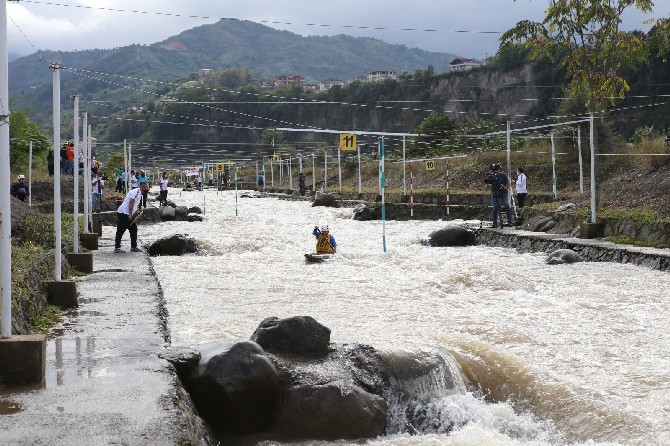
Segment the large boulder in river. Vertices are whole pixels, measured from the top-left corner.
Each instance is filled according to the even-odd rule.
[[[339,207],[339,203],[336,198],[332,195],[328,194],[319,194],[314,200],[312,204],[313,207],[319,206],[328,207]]]
[[[262,321],[251,336],[251,340],[263,347],[267,352],[276,353],[288,353],[310,358],[321,357],[325,356],[328,352],[330,341],[330,330],[309,316],[298,316],[282,319],[275,317],[269,317]]]
[[[164,221],[168,221],[173,220],[176,218],[176,213],[174,208],[170,206],[166,206],[161,208],[160,207],[162,214],[161,216]]]
[[[421,243],[425,245],[439,247],[454,246],[471,246],[475,244],[475,237],[473,232],[460,226],[446,226],[448,227],[430,233],[428,239]]]
[[[193,253],[197,251],[197,247],[194,239],[185,236],[181,234],[177,234],[160,239],[148,246],[147,253],[151,256],[169,255],[176,256],[188,253]]]
[[[384,399],[380,396],[372,394],[356,386],[346,386],[338,382],[332,382],[321,385],[311,385],[297,386],[290,388],[283,398],[276,424],[280,435],[291,438],[307,438],[330,439],[355,438],[373,438],[384,433],[386,425],[387,405]]]
[[[547,264],[566,264],[585,261],[582,256],[576,252],[570,249],[558,249],[548,255],[547,260]]]
[[[380,206],[373,204],[362,204],[362,203],[355,206],[353,210],[353,214],[352,219],[359,221],[365,221],[376,220],[380,219]]]
[[[273,423],[280,386],[279,373],[260,345],[250,341],[231,342],[215,342],[200,347],[201,355],[199,362],[184,379],[188,390],[200,415],[215,429],[225,429],[231,432],[241,434],[269,431]]]

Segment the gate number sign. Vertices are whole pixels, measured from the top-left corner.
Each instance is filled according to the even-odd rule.
[[[216,166],[216,170],[217,172],[221,172],[224,171],[224,164],[220,163],[217,163]]]
[[[426,161],[426,169],[427,171],[431,171],[435,169],[435,163],[433,160],[430,160]]]
[[[341,133],[340,138],[339,149],[342,151],[356,151],[356,134],[351,134]]]

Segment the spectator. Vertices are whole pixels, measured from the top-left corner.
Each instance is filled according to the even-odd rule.
[[[28,185],[25,184],[25,175],[19,175],[17,179],[17,183],[12,186],[10,190],[11,195],[24,202],[26,201],[26,197],[30,196]]]

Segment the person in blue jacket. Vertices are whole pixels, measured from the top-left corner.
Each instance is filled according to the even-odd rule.
[[[337,245],[334,237],[329,233],[329,225],[325,224],[320,227],[315,226],[312,234],[317,238],[316,249],[317,254],[331,254],[336,252],[336,247]]]

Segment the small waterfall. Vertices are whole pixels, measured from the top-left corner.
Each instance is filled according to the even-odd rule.
[[[394,374],[389,388],[385,397],[388,405],[387,435],[402,434],[420,435],[427,434],[446,434],[457,426],[462,426],[473,419],[460,400],[468,394],[465,380],[457,363],[448,351],[428,351],[401,353],[395,352],[387,354],[385,358]]]

